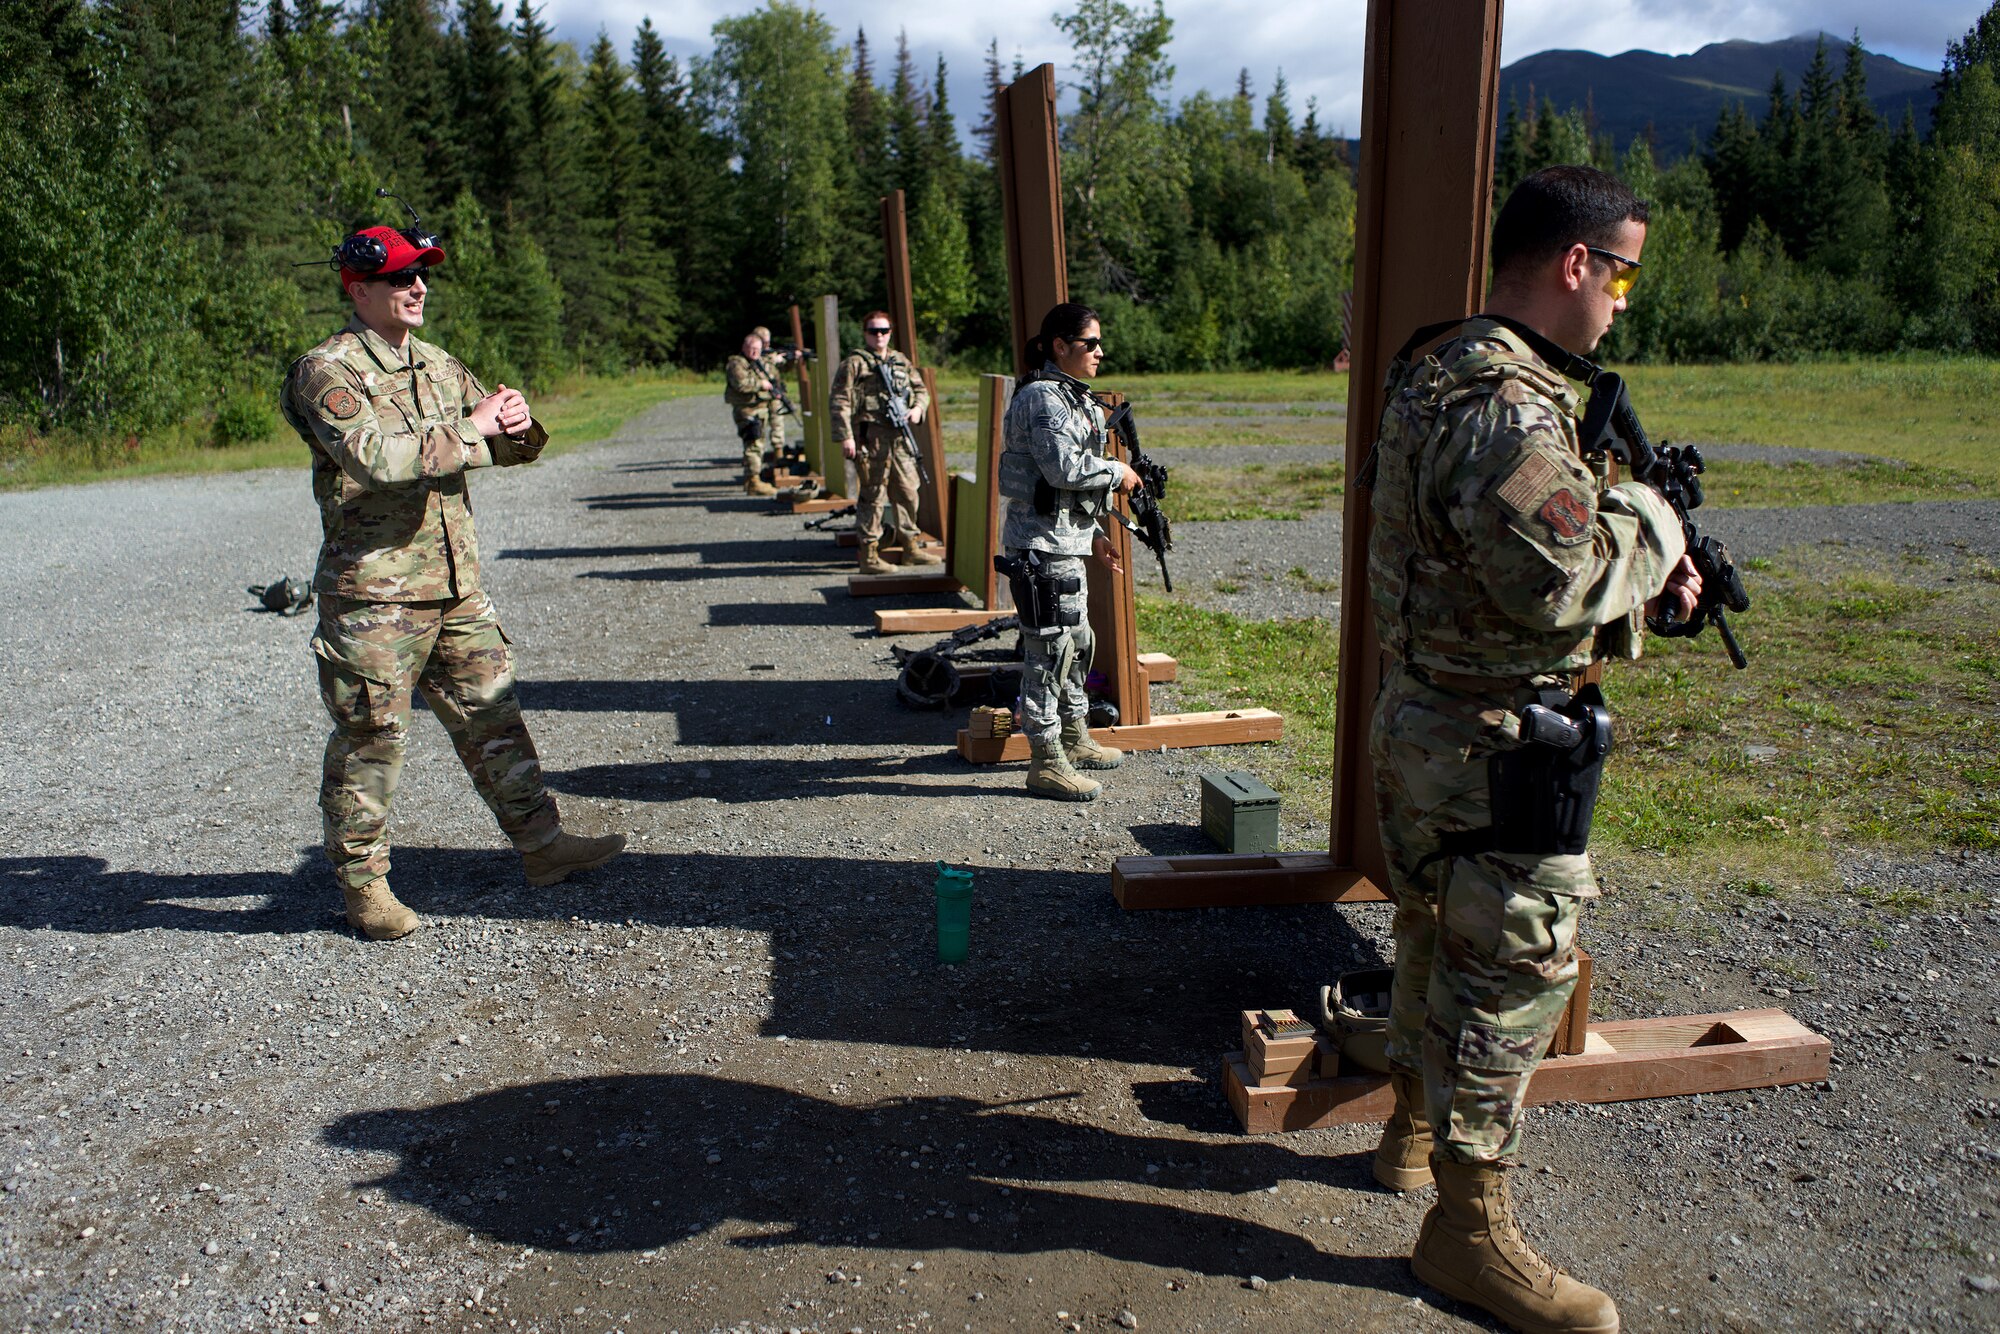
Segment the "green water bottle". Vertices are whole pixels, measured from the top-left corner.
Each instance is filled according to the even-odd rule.
[[[939,962],[954,963],[963,961],[967,956],[973,886],[973,876],[971,870],[948,867],[941,860],[937,865],[937,876],[934,887],[936,902]]]

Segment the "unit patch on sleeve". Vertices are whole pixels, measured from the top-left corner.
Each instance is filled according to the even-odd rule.
[[[1576,543],[1588,534],[1591,522],[1591,511],[1586,501],[1567,487],[1551,494],[1538,511],[1538,516],[1550,529],[1558,540],[1565,543]]]
[[[1539,500],[1547,495],[1550,487],[1557,480],[1557,470],[1553,462],[1542,453],[1528,453],[1496,490],[1498,499],[1517,514],[1525,513]]]
[[[346,386],[337,385],[325,391],[320,400],[320,406],[331,419],[344,421],[357,415],[360,410],[360,403],[356,395]]]

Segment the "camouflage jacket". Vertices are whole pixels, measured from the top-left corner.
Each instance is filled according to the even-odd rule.
[[[768,351],[754,363],[740,353],[729,357],[725,365],[726,387],[724,397],[734,410],[734,415],[739,421],[747,417],[760,415],[775,402],[775,392],[764,387],[765,380],[777,385],[782,371],[782,362]]]
[[[999,487],[1008,502],[1001,544],[1012,550],[1034,549],[1061,555],[1088,555],[1111,489],[1123,474],[1117,464],[1106,457],[1106,413],[1084,382],[1059,372],[1052,363],[1045,365],[1039,377],[1018,387],[1010,400],[1003,422],[1003,450],[999,463]],[[1036,504],[1036,482],[1046,482],[1047,510]]]
[[[314,491],[322,516],[323,538],[314,586],[321,595],[380,602],[434,601],[468,596],[480,589],[478,547],[465,476],[471,468],[531,462],[547,443],[546,430],[536,422],[519,436],[482,437],[468,417],[487,392],[467,368],[437,346],[409,337],[407,361],[357,319],[291,365],[279,402],[287,420],[312,450]]]
[[[843,445],[854,438],[856,425],[886,425],[886,405],[892,383],[903,394],[912,413],[928,406],[928,391],[923,378],[901,352],[892,349],[879,358],[863,350],[850,353],[835,370],[829,390],[833,443]]]
[[[1374,468],[1369,571],[1379,638],[1385,653],[1409,666],[1481,676],[1517,678],[1576,669],[1591,661],[1598,627],[1617,628],[1615,651],[1637,657],[1643,604],[1658,593],[1685,548],[1679,524],[1664,498],[1637,482],[1612,486],[1580,456],[1577,434],[1578,392],[1510,331],[1492,321],[1473,319],[1414,367],[1398,362],[1390,368]]]

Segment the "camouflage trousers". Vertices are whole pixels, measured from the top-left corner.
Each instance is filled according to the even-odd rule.
[[[1588,856],[1483,854],[1424,862],[1437,850],[1439,834],[1491,826],[1487,757],[1514,744],[1512,711],[1534,699],[1527,691],[1473,696],[1429,686],[1392,666],[1379,692],[1371,738],[1378,812],[1395,911],[1395,958],[1387,1057],[1396,1068],[1421,1076],[1429,1119],[1441,1150],[1466,1163],[1505,1163],[1518,1152],[1524,1103],[1530,1079],[1551,1042],[1577,981],[1575,944],[1583,900],[1598,894]]]
[[[862,542],[882,539],[885,502],[889,511],[889,527],[903,534],[917,533],[918,479],[915,462],[897,431],[870,423],[855,428],[857,487],[856,529]]]
[[[511,649],[485,593],[450,601],[383,603],[323,598],[313,648],[318,661],[322,700],[333,722],[325,754],[321,795],[325,851],[342,887],[358,887],[390,871],[388,819],[406,753],[412,690],[418,690],[445,728],[475,787],[517,849],[528,852],[551,842],[558,829],[558,807],[544,786],[539,760],[515,696]]]
[[[1082,557],[1042,555],[1043,568],[1056,579],[1078,578],[1080,591],[1059,598],[1062,616],[1077,615],[1078,625],[1035,631],[1022,628],[1023,660],[1021,685],[1022,731],[1032,742],[1053,742],[1059,735],[1063,720],[1084,719],[1090,704],[1084,686],[1094,658],[1095,640],[1088,614],[1088,582]],[[1009,548],[1008,555],[1019,560],[1024,552]]]
[[[775,403],[735,409],[736,427],[743,446],[743,464],[747,476],[757,476],[761,470],[767,447],[774,462],[782,457],[784,442],[783,416]]]

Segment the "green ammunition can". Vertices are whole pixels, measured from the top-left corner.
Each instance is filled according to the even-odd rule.
[[[1223,851],[1235,853],[1270,853],[1279,850],[1279,795],[1251,773],[1239,771],[1215,771],[1202,775],[1201,820],[1205,835]]]

